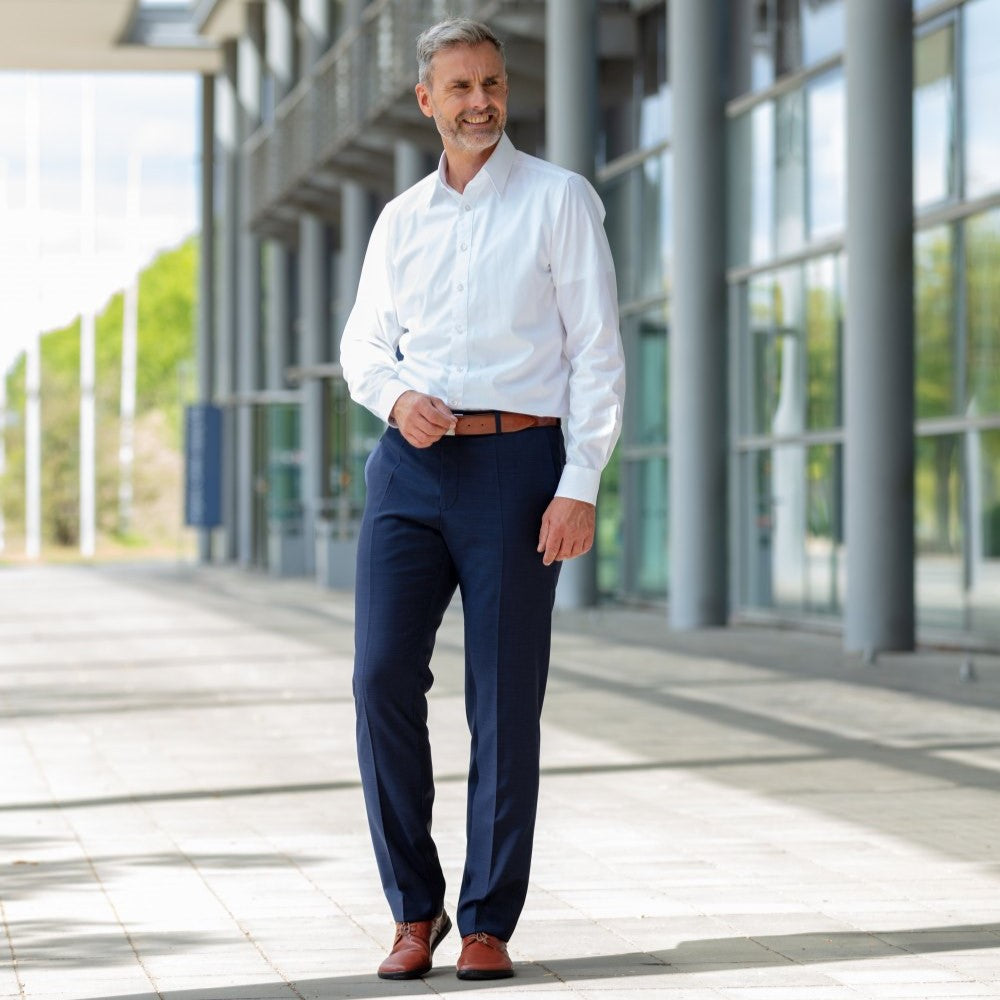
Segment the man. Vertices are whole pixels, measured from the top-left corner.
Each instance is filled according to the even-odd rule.
[[[495,979],[514,974],[506,948],[524,903],[528,882],[539,778],[539,722],[548,667],[552,610],[559,563],[591,549],[599,478],[620,431],[624,383],[614,272],[598,197],[584,178],[516,151],[505,133],[508,86],[501,42],[485,24],[452,18],[429,29],[418,39],[418,105],[436,123],[444,148],[438,170],[388,204],[374,227],[363,267],[358,297],[344,332],[340,359],[353,398],[390,424],[366,465],[367,500],[358,544],[355,677],[358,750],[369,822],[384,889],[397,924],[393,950],[377,972],[384,979],[411,979],[430,971],[433,951],[450,928],[442,870],[430,831],[434,795],[426,702],[436,630],[457,586],[461,591],[465,622],[467,716],[471,734],[466,861],[456,914],[463,943],[456,974],[462,979]]]

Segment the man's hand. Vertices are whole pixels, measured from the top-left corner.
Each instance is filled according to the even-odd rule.
[[[389,416],[395,422],[403,436],[414,447],[425,448],[435,443],[457,424],[457,419],[442,400],[413,390],[406,390],[396,401]]]
[[[537,551],[543,554],[543,563],[547,566],[554,562],[573,558],[589,551],[592,546],[595,532],[595,505],[582,501],[558,496],[553,498],[543,515]]]

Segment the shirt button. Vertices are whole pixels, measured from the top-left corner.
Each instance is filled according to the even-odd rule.
[[[467,212],[471,211],[471,207],[472,208],[470,204],[466,204],[464,207],[465,211]]]
[[[466,251],[467,249],[467,245],[466,243],[462,243],[461,245],[461,249],[462,251]]]
[[[464,289],[464,285],[460,283],[456,286],[458,291],[463,291]]]

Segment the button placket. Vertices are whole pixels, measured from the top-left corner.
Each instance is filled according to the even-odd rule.
[[[454,334],[450,356],[450,370],[448,382],[449,405],[453,407],[462,405],[465,387],[465,377],[468,367],[468,327],[469,247],[471,243],[471,204],[464,202],[458,214],[454,244],[455,250],[452,286],[452,313],[454,321]]]

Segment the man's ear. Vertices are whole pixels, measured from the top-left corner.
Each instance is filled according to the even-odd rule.
[[[421,82],[416,84],[415,91],[418,105],[422,113],[427,117],[433,117],[433,110],[431,106],[429,92],[427,86]]]

